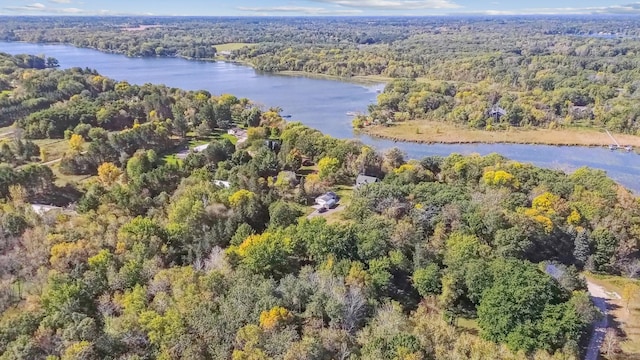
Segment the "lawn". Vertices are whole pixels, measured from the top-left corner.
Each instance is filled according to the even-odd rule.
[[[346,209],[351,203],[353,196],[353,186],[337,185],[334,190],[340,198],[339,204],[339,208]],[[325,217],[328,224],[343,223],[348,220],[345,220],[343,210],[339,211],[333,212]]]
[[[67,140],[61,139],[43,139],[41,140],[33,140],[37,145],[46,152],[47,157],[46,161],[50,161],[62,158],[65,153],[69,151],[69,144]],[[84,147],[87,148],[89,143],[87,142]]]
[[[478,335],[480,330],[478,323],[476,319],[456,318],[456,326],[474,335]]]
[[[616,292],[616,293],[623,296],[625,286],[629,284],[635,284],[637,287],[634,295],[629,302],[628,310],[624,299],[618,300],[610,300],[610,304],[615,308],[610,312],[614,323],[617,327],[622,338],[621,347],[625,356],[621,358],[640,358],[640,281],[616,276],[585,274],[585,277],[590,281],[605,288],[608,291]]]
[[[50,166],[56,178],[55,183],[57,186],[62,187],[66,186],[68,184],[79,184],[87,181],[96,176],[90,175],[66,175],[61,173],[59,169],[59,164],[55,164]]]
[[[220,135],[220,139],[226,139],[230,141],[233,145],[236,145],[238,141],[238,139],[234,136],[227,133],[223,133],[225,134]]]
[[[371,126],[362,131],[373,136],[401,141],[409,141],[427,143],[508,143],[531,144],[564,145],[599,146],[607,146],[612,142],[608,135],[603,131],[595,129],[576,128],[556,129],[528,129],[512,128],[508,130],[496,131],[488,131],[468,128],[460,125],[442,122],[417,120],[394,124],[388,127],[382,126]],[[640,147],[640,137],[622,134],[613,134],[621,145],[631,145],[635,147]]]
[[[0,139],[3,138],[9,137],[13,132],[15,129],[16,128],[12,125],[4,127],[0,127]]]
[[[174,154],[171,154],[167,155],[162,158],[163,163],[169,165],[173,165],[180,166],[182,162],[182,160],[178,159],[176,155]]]

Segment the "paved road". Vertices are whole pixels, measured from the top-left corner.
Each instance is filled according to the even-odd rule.
[[[600,357],[600,348],[602,344],[609,326],[608,311],[608,301],[613,296],[602,287],[588,281],[588,290],[591,298],[595,306],[602,312],[603,316],[595,325],[592,336],[590,340],[587,352],[584,359],[587,360],[598,360]]]
[[[307,216],[307,219],[311,219],[315,217],[326,217],[334,213],[340,212],[344,210],[345,210],[345,206],[341,205],[333,209],[330,209],[323,213],[321,213],[317,210],[321,207],[317,205],[312,206],[316,209],[314,212]]]

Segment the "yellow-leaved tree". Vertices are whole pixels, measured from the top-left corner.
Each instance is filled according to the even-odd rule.
[[[119,178],[122,174],[122,171],[114,164],[110,162],[106,162],[98,167],[98,178],[101,183],[107,187],[113,185]]]
[[[85,142],[84,138],[80,135],[78,134],[74,134],[70,137],[69,142],[70,149],[78,153],[82,151],[84,146]]]
[[[260,325],[263,329],[268,330],[273,330],[282,325],[284,325],[291,321],[293,317],[291,313],[286,309],[282,307],[277,306],[267,311],[263,311],[260,316]]]

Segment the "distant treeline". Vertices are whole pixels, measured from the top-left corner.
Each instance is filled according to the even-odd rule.
[[[636,102],[640,85],[640,34],[634,17],[596,17],[418,18],[110,18],[7,18],[0,26],[0,39],[47,43],[65,43],[133,56],[180,56],[192,58],[213,58],[220,44],[245,43],[249,45],[230,51],[227,58],[250,63],[259,70],[274,72],[289,70],[346,77],[357,76],[381,76],[391,78],[414,79],[437,84],[448,81],[456,90],[446,94],[431,90],[434,85],[412,86],[394,84],[389,87],[368,120],[375,124],[426,118],[467,124],[471,127],[492,129],[508,126],[594,126],[634,134],[638,132],[637,118],[640,110]],[[506,113],[496,117],[489,113],[494,106],[500,106]],[[34,99],[33,108],[49,105]]]

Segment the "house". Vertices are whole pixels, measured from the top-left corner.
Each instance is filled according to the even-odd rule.
[[[380,182],[380,179],[374,177],[363,175],[358,175],[358,176],[356,180],[355,187],[358,188],[362,186],[374,183]]]
[[[328,192],[323,195],[318,197],[315,199],[315,203],[321,207],[331,208],[335,206],[337,203],[339,199],[338,195],[333,192]]]
[[[507,115],[507,111],[497,105],[495,105],[490,109],[489,114],[492,117],[496,119],[497,122],[501,117]]]
[[[232,135],[239,138],[248,136],[247,135],[247,130],[241,128],[235,127],[233,128],[228,130],[227,133],[230,135]]]
[[[221,180],[215,180],[213,181],[216,186],[223,188],[227,188],[227,189],[231,187],[231,186],[230,182]]]
[[[203,145],[197,146],[193,148],[193,151],[197,153],[203,152],[205,150],[209,147],[209,144],[205,144]]]

